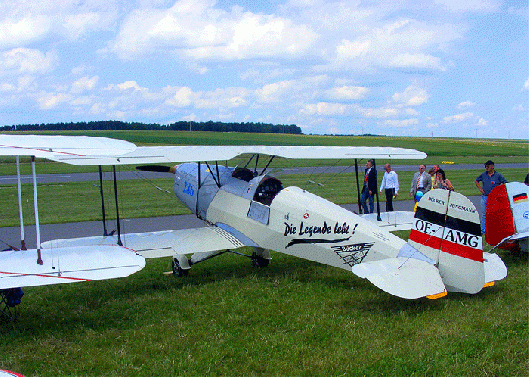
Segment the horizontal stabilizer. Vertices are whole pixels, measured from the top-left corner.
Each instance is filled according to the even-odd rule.
[[[375,213],[361,215],[362,218],[388,231],[406,230],[410,230],[413,226],[415,213],[411,211],[392,211],[390,212],[386,212],[380,213],[380,221],[376,218],[379,216]]]
[[[485,252],[483,252],[484,261],[485,279],[485,284],[495,281],[503,280],[507,275],[507,268],[504,263],[498,255]]]
[[[142,269],[145,265],[145,259],[131,250],[118,246],[86,246],[84,247],[41,249],[42,265],[37,264],[37,249],[0,252],[0,289],[4,289],[28,286],[36,286],[69,283],[94,280],[101,280],[125,277]]]
[[[178,254],[189,254],[197,252],[206,252],[229,249],[233,249],[245,246],[237,240],[237,239],[221,229],[214,227],[203,227],[199,228],[174,230],[151,232],[122,234],[121,238],[123,245],[135,251],[146,258],[157,258],[170,256],[174,256]],[[96,236],[92,237],[69,239],[64,239],[49,241],[42,244],[42,248],[67,247],[86,245],[113,245],[117,244],[117,236]]]
[[[399,257],[361,263],[353,266],[351,271],[358,276],[367,279],[372,283],[379,288],[393,295],[407,299],[415,299],[428,296],[438,295],[446,291],[441,277],[436,267],[430,263],[416,259]]]

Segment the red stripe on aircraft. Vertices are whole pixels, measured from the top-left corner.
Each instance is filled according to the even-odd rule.
[[[447,253],[465,258],[476,261],[480,262],[484,262],[483,254],[481,249],[477,249],[467,246],[462,245],[444,240],[442,248],[442,251]]]
[[[89,279],[77,278],[72,277],[56,276],[49,275],[35,274],[27,274],[12,272],[8,272],[0,271],[0,274],[15,275],[28,277],[27,276],[43,277],[54,278],[70,280],[83,281],[90,281]]]
[[[422,232],[412,229],[410,233],[409,240],[413,241],[420,244],[436,249],[440,249],[441,247],[442,239],[431,235],[426,234]]]

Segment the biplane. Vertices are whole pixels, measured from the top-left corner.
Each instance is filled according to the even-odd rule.
[[[49,137],[19,135],[0,135],[0,155],[27,155],[75,165],[111,166],[133,164],[139,169],[166,172],[174,175],[174,194],[198,217],[206,223],[206,228],[122,234],[118,225],[117,234],[92,237],[37,242],[37,250],[23,250],[0,253],[0,288],[50,284],[122,277],[142,269],[146,258],[172,257],[173,274],[180,276],[187,275],[192,266],[227,252],[232,252],[250,258],[255,266],[266,267],[271,259],[271,250],[348,270],[392,295],[408,299],[443,297],[448,291],[474,293],[506,276],[508,270],[498,256],[483,252],[478,213],[470,201],[459,193],[434,189],[423,198],[415,216],[408,242],[350,211],[298,187],[284,187],[281,181],[266,172],[275,157],[298,159],[355,159],[371,158],[378,159],[423,159],[427,154],[412,149],[367,147],[275,146],[175,146],[139,147],[127,142],[105,138]],[[250,157],[244,166],[229,167],[217,163],[242,155]],[[238,250],[244,246],[252,248],[251,254],[243,254]],[[267,158],[266,164],[258,164],[259,158]]]

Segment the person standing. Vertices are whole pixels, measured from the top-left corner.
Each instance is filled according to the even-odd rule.
[[[376,191],[377,187],[376,180],[376,172],[374,168],[374,160],[369,159],[366,164],[363,189],[362,189],[360,201],[363,209],[363,213],[365,214],[374,212],[374,195]],[[366,202],[366,200],[369,200],[369,211]]]
[[[386,212],[393,211],[393,198],[398,195],[399,187],[398,176],[396,172],[391,170],[390,164],[386,164],[384,167],[385,172],[383,176],[380,188],[380,194],[382,194],[382,191],[385,187],[386,205]]]
[[[409,195],[413,197],[416,203],[417,201],[416,195],[418,191],[424,194],[431,190],[432,184],[432,180],[430,175],[426,171],[426,165],[419,165],[419,171],[414,174],[412,181]]]
[[[486,212],[487,202],[488,196],[492,189],[501,184],[509,183],[508,182],[501,173],[495,171],[494,161],[488,160],[485,164],[485,171],[476,178],[475,182],[476,186],[482,195],[481,200],[481,233],[485,234],[486,218]]]
[[[451,183],[446,177],[445,173],[443,169],[438,169],[436,173],[436,181],[438,186],[436,188],[448,190],[453,191],[454,189],[453,185]]]

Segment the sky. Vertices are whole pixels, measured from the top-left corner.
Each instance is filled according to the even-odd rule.
[[[277,124],[297,124],[305,134],[374,134],[394,136],[413,136],[529,139],[529,13],[527,1],[475,0],[374,0],[362,1],[270,0],[265,2],[241,0],[88,0],[1,0],[0,5],[0,125],[109,120],[166,124],[179,121],[259,122]]]

